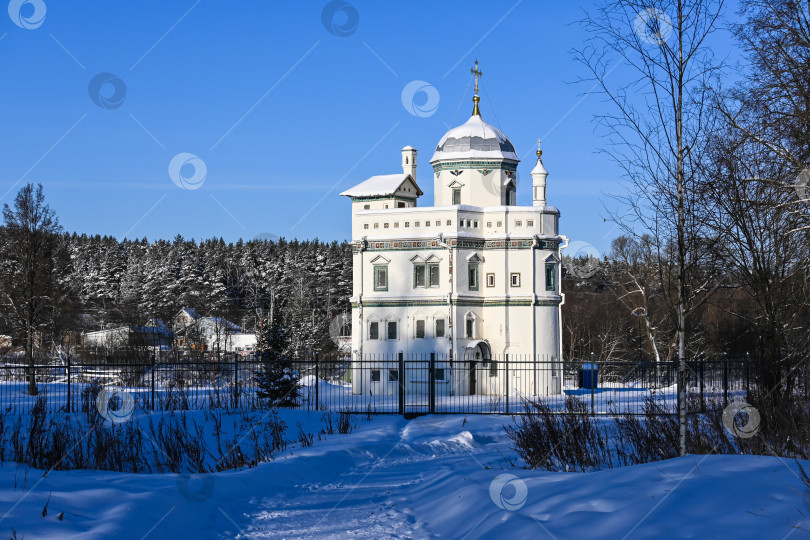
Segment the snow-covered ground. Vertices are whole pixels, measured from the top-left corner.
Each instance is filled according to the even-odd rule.
[[[255,468],[199,476],[167,474],[141,475],[91,471],[50,472],[22,469],[6,463],[0,474],[0,534],[9,537],[14,529],[26,539],[47,538],[481,538],[810,538],[810,496],[796,473],[796,463],[772,457],[700,455],[632,467],[582,473],[555,473],[522,469],[503,428],[509,416],[425,416],[409,421],[397,416],[379,416],[370,421],[360,420],[358,429],[349,435],[329,434],[309,448],[292,447],[276,459]],[[316,433],[321,427],[321,413],[282,411],[287,423]]]

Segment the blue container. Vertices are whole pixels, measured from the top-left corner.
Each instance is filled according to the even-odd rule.
[[[578,370],[578,376],[579,388],[596,389],[598,385],[598,366],[594,363],[584,363]]]

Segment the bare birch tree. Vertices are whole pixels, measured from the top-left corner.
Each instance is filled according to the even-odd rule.
[[[605,151],[613,157],[625,173],[630,185],[629,195],[623,199],[629,218],[619,222],[629,234],[648,233],[655,239],[661,260],[669,260],[668,255],[673,254],[672,282],[666,277],[662,286],[677,323],[678,377],[678,407],[680,426],[680,454],[686,454],[687,321],[691,312],[713,287],[711,281],[698,282],[695,278],[711,244],[705,241],[704,206],[700,170],[706,148],[705,143],[710,117],[708,91],[719,67],[707,41],[718,26],[723,0],[612,0],[601,5],[582,22],[592,36],[577,55],[589,71],[589,78],[611,105],[611,111],[598,117],[599,125],[607,129],[609,144]]]

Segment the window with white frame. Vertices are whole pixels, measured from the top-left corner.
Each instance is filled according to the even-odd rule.
[[[474,318],[468,316],[465,320],[465,337],[471,339],[475,337],[475,331]]]
[[[547,263],[545,266],[545,271],[546,291],[556,291],[556,265],[553,263]]]
[[[374,277],[374,291],[388,291],[388,267],[385,265],[375,265],[373,277]]]
[[[426,321],[423,319],[417,319],[415,322],[415,338],[425,338],[425,325]]]
[[[445,319],[435,319],[435,337],[439,338],[440,337],[445,337]]]
[[[428,287],[440,287],[439,279],[440,281],[440,267],[438,263],[427,263]]]
[[[413,288],[421,288],[426,286],[426,273],[427,269],[425,264],[415,264],[413,268]]]
[[[494,287],[495,285],[495,274],[493,273],[487,273],[486,276],[486,286],[489,287]]]
[[[473,261],[468,264],[468,286],[469,290],[474,291],[479,290],[479,265]]]
[[[439,287],[440,271],[439,263],[431,263],[415,262],[413,270],[413,287],[418,288],[429,287],[427,288]]]
[[[520,287],[521,280],[521,276],[520,273],[511,273],[510,276],[510,283],[511,287]]]
[[[392,340],[396,340],[398,335],[397,333],[398,327],[397,321],[392,320],[388,320],[386,325],[387,329],[387,339]]]
[[[371,321],[369,323],[368,340],[379,340],[379,321]]]

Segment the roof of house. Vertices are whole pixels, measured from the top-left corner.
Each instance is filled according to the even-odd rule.
[[[410,174],[402,173],[397,174],[381,175],[374,176],[355,186],[341,193],[340,196],[347,196],[353,198],[383,196],[387,196],[394,195],[406,181],[412,182],[416,189],[416,197],[420,196],[424,194]]]
[[[180,314],[184,314],[194,319],[200,318],[200,314],[195,310],[192,308],[183,307],[178,314],[178,317]]]

